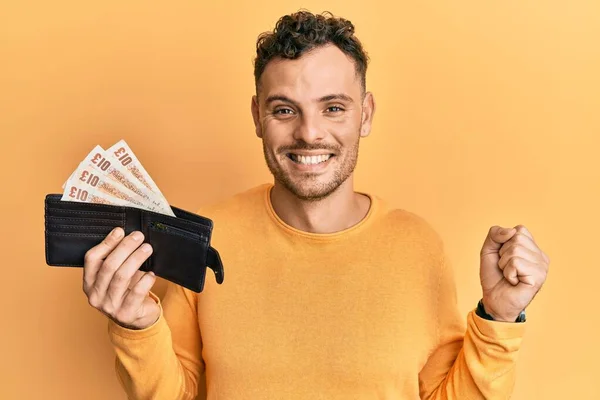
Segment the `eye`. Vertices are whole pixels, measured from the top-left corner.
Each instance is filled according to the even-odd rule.
[[[344,111],[343,108],[342,108],[338,106],[331,106],[327,108],[327,110],[328,112],[335,113]]]
[[[289,108],[277,108],[279,109],[275,109],[273,113],[279,115],[289,115],[293,114],[293,110],[292,110]]]

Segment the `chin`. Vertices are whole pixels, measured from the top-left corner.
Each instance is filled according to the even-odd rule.
[[[338,189],[341,183],[334,180],[324,182],[316,179],[307,178],[313,182],[302,181],[300,182],[295,182],[286,175],[283,179],[278,179],[279,183],[299,199],[305,201],[318,201],[327,197]]]

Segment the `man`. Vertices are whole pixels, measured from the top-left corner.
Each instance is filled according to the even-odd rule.
[[[257,136],[262,139],[266,162],[274,177],[274,184],[261,185],[222,203],[198,211],[216,221],[212,244],[219,249],[229,277],[221,287],[209,279],[200,295],[169,282],[163,304],[150,290],[156,277],[137,270],[152,251],[139,231],[125,237],[119,228],[86,254],[83,287],[91,305],[109,316],[109,333],[117,354],[116,367],[120,382],[131,399],[193,399],[206,382],[207,399],[507,399],[515,381],[515,364],[525,327],[522,313],[546,279],[549,261],[524,226],[491,228],[481,250],[482,302],[467,315],[466,327],[457,309],[454,277],[440,238],[425,220],[407,211],[391,209],[375,195],[354,192],[353,177],[360,139],[369,134],[375,108],[374,98],[365,85],[367,58],[349,20],[301,12],[282,17],[273,32],[259,36],[255,66],[256,94],[250,103]]]

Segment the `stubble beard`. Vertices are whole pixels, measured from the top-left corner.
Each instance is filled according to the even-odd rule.
[[[324,199],[336,191],[352,174],[357,164],[360,138],[360,135],[355,143],[345,154],[339,153],[336,155],[335,160],[337,167],[333,172],[333,176],[329,181],[325,182],[321,181],[321,176],[311,173],[298,174],[298,178],[294,181],[289,175],[280,165],[277,160],[275,155],[270,152],[263,139],[263,151],[268,168],[274,177],[275,181],[279,183],[299,199],[304,201],[315,202]],[[297,149],[307,149],[314,146],[305,145],[296,147]]]

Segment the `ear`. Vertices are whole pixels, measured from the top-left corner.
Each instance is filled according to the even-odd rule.
[[[256,95],[255,94],[252,98],[251,105],[251,110],[255,127],[255,131],[257,136],[262,139],[262,126],[260,122],[259,109],[258,99]]]
[[[373,94],[370,92],[366,92],[363,102],[361,120],[360,137],[366,137],[370,134],[372,123],[373,118],[375,111],[376,105]]]

